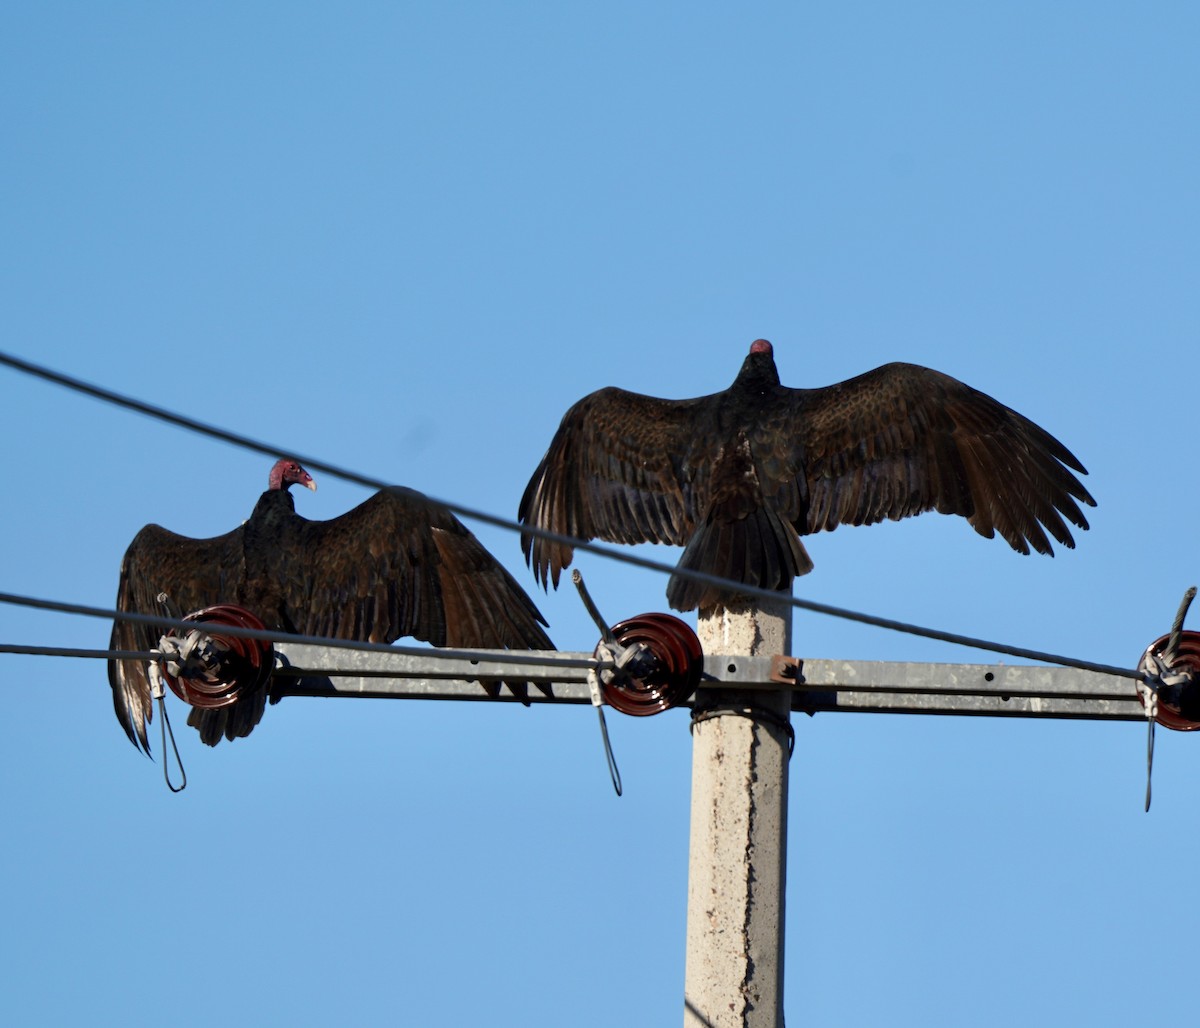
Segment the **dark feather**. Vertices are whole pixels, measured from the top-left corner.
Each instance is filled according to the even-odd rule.
[[[123,559],[116,609],[161,614],[157,594],[167,592],[174,607],[185,613],[218,603],[234,603],[253,611],[269,627],[302,634],[387,643],[406,635],[440,646],[470,648],[552,649],[540,612],[513,578],[452,514],[409,489],[383,490],[349,512],[330,521],[310,521],[295,513],[293,498],[284,487],[264,492],[246,524],[216,539],[193,540],[152,525],[138,533]],[[134,660],[109,661],[109,675],[117,717],[133,743],[148,751],[146,725],[153,719],[146,663]],[[261,691],[218,710],[192,709],[189,720],[207,744],[248,735],[264,713],[267,694]],[[159,630],[117,621],[112,636],[113,648],[147,650],[157,646]]]
[[[686,546],[679,567],[727,577],[754,587],[783,590],[813,566],[798,536],[847,524],[865,525],[933,511],[964,516],[981,536],[1001,536],[1017,552],[1053,554],[1051,539],[1068,548],[1075,544],[1066,523],[1088,528],[1079,505],[1095,503],[1073,472],[1087,473],[1075,456],[1045,430],[992,398],[942,373],[910,364],[891,364],[823,389],[793,389],[780,384],[769,343],[757,341],[730,389],[697,399],[670,401],[607,387],[578,401],[566,415],[523,495],[518,513],[523,524],[584,539],[631,543],[650,541]],[[544,587],[557,581],[573,557],[572,547],[524,535],[525,558]],[[720,591],[675,576],[667,589],[671,606],[683,610],[718,602]]]

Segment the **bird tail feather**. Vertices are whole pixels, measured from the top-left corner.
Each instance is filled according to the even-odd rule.
[[[254,689],[247,695],[239,696],[236,702],[226,707],[211,709],[194,708],[190,711],[187,723],[198,730],[203,743],[214,747],[224,738],[230,741],[248,736],[261,719],[265,710],[267,695],[266,689]]]
[[[677,567],[730,579],[757,588],[783,591],[790,589],[793,579],[812,570],[813,565],[795,529],[775,511],[766,507],[757,507],[742,518],[724,518],[712,514],[689,541]],[[667,594],[671,608],[683,611],[727,601],[734,593],[709,584],[673,575],[668,585]]]

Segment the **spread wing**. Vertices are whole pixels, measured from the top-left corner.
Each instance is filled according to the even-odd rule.
[[[293,519],[294,536],[283,541],[288,556],[275,564],[287,620],[305,634],[388,643],[406,635],[440,646],[475,648],[553,649],[543,627],[546,622],[526,593],[459,520],[415,491],[398,489],[381,491],[343,516],[324,522]]]
[[[163,615],[169,609],[176,616],[221,602],[238,602],[243,576],[242,527],[216,538],[194,539],[175,534],[157,525],[148,525],[135,536],[122,561],[116,605],[118,611]],[[108,673],[116,715],[131,742],[148,754],[147,726],[152,719],[152,701],[146,661],[133,659],[109,660]],[[144,652],[156,647],[164,629],[153,626],[117,621],[113,627],[109,649]],[[159,593],[167,593],[171,607],[166,609],[158,600]]]
[[[1072,471],[1087,474],[1083,466],[1062,443],[1031,421],[992,398],[942,373],[913,365],[894,363],[824,389],[794,390],[791,407],[779,413],[779,428],[771,435],[805,471],[801,489],[807,491],[807,506],[796,527],[803,533],[906,517],[930,510],[964,516],[980,535],[990,538],[999,533],[1017,552],[1053,554],[1048,534],[1068,549],[1075,545],[1066,521],[1082,529],[1089,527],[1079,505],[1096,503]]]
[[[676,401],[654,398],[610,387],[584,397],[567,411],[546,453],[527,486],[518,509],[521,523],[586,540],[597,538],[628,544],[651,542],[685,545],[694,530],[697,515],[694,497],[700,493],[709,468],[705,461],[687,461],[712,402],[710,397]],[[556,587],[562,570],[571,564],[573,549],[570,545],[523,534],[521,543],[526,559],[545,588],[549,578]]]

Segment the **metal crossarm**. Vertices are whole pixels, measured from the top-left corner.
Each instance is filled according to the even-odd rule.
[[[986,665],[871,662],[716,654],[704,657],[704,679],[723,688],[758,690],[793,689],[792,710],[800,712],[891,712],[1143,721],[1146,716],[1132,680],[1090,671],[1027,665]],[[590,704],[587,671],[594,662],[591,653],[561,652],[540,654],[563,662],[541,667],[510,661],[511,652],[497,649],[493,662],[346,650],[293,643],[277,647],[279,663],[272,686],[273,696],[292,696],[516,701],[506,689],[495,699],[481,686],[480,681],[528,681],[531,703]]]

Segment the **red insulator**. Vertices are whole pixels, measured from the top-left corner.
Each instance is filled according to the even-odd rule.
[[[163,677],[174,693],[191,706],[204,709],[215,709],[233,704],[241,693],[264,688],[274,668],[274,650],[271,641],[233,637],[212,631],[209,635],[211,644],[196,672],[176,677],[163,668]],[[241,607],[226,604],[213,606],[189,614],[181,620],[209,625],[214,624],[265,631],[266,626],[257,616]],[[167,635],[182,639],[188,634],[182,630],[172,629]]]
[[[1175,654],[1169,665],[1169,669],[1187,674],[1189,679],[1180,684],[1158,689],[1157,722],[1167,728],[1182,731],[1200,730],[1200,632],[1182,630]],[[1139,666],[1154,675],[1156,666],[1151,656],[1162,657],[1170,640],[1170,635],[1163,635],[1148,647]],[[1140,689],[1139,695],[1145,707],[1146,699]]]
[[[685,622],[671,615],[659,613],[650,613],[626,620],[613,627],[612,632],[617,642],[624,647],[640,643],[649,649],[655,659],[655,668],[641,678],[625,675],[601,676],[602,693],[606,702],[623,713],[638,716],[650,715],[682,704],[695,691],[703,671],[703,652],[697,636]]]

